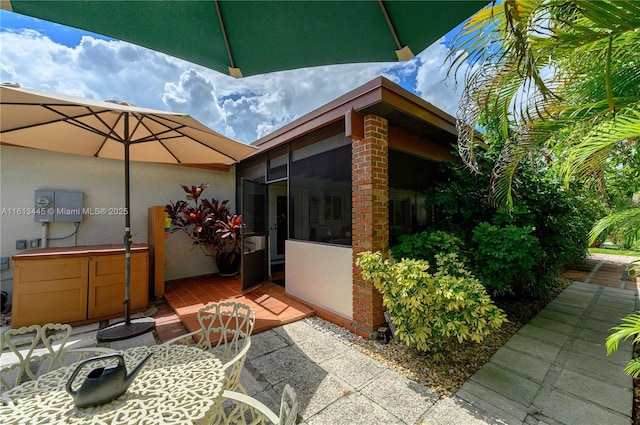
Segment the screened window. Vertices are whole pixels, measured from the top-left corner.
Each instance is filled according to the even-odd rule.
[[[396,245],[400,235],[420,232],[427,229],[433,222],[433,206],[431,200],[425,193],[427,189],[432,187],[437,178],[437,163],[433,161],[390,149],[389,154],[389,240],[390,246]]]
[[[291,144],[291,164],[289,180],[290,188],[290,237],[294,239],[313,241],[344,245],[351,245],[351,141],[342,133],[319,140],[302,140]]]
[[[284,179],[287,177],[288,159],[288,150],[286,145],[282,148],[276,149],[268,153],[267,160],[267,181],[275,181]]]
[[[242,189],[241,182],[243,178],[249,180],[260,183],[265,183],[265,161],[263,156],[244,161],[236,166],[236,204],[238,207],[238,214],[242,209]]]

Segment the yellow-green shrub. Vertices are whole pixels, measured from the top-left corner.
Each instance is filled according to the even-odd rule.
[[[466,270],[455,254],[437,256],[438,270],[432,274],[428,273],[429,263],[423,260],[405,259],[396,263],[383,259],[380,252],[364,252],[359,254],[355,264],[361,269],[363,278],[373,283],[377,290],[382,293],[384,305],[391,316],[391,320],[396,327],[396,333],[402,342],[421,351],[432,351],[436,357],[441,357],[440,350],[442,344],[451,338],[455,338],[460,342],[468,339],[480,343],[492,328],[499,328],[506,319],[504,312],[493,304],[483,285]]]

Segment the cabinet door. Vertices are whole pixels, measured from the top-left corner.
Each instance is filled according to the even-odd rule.
[[[88,258],[80,257],[52,259],[20,260],[16,261],[14,273],[12,325],[15,328],[35,324],[43,324],[51,322],[58,322],[63,323],[77,321],[86,319],[87,309]]]
[[[88,315],[89,319],[120,313],[124,314],[124,307],[123,303],[125,296],[125,255],[121,254],[92,256],[89,263],[89,285]],[[148,252],[132,253],[131,260],[130,294],[131,298],[131,309],[137,309],[146,307],[148,302]]]

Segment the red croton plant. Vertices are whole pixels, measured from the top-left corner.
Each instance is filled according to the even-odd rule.
[[[165,209],[172,221],[172,231],[183,231],[193,240],[193,245],[201,248],[206,255],[212,256],[216,259],[216,263],[221,274],[232,274],[237,272],[240,260],[241,250],[240,234],[243,216],[232,213],[227,206],[228,200],[220,202],[213,198],[209,199],[201,198],[202,192],[210,186],[204,183],[197,186],[180,185],[186,193],[186,200],[172,201],[166,205]]]

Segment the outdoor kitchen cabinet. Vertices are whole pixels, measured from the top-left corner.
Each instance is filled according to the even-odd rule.
[[[14,268],[12,320],[12,327],[16,328],[33,324],[91,322],[124,315],[125,284],[125,264],[124,245],[100,245],[59,248],[32,249],[13,256]],[[145,309],[148,302],[148,290],[149,256],[148,247],[144,245],[133,245],[131,249],[131,311]]]

